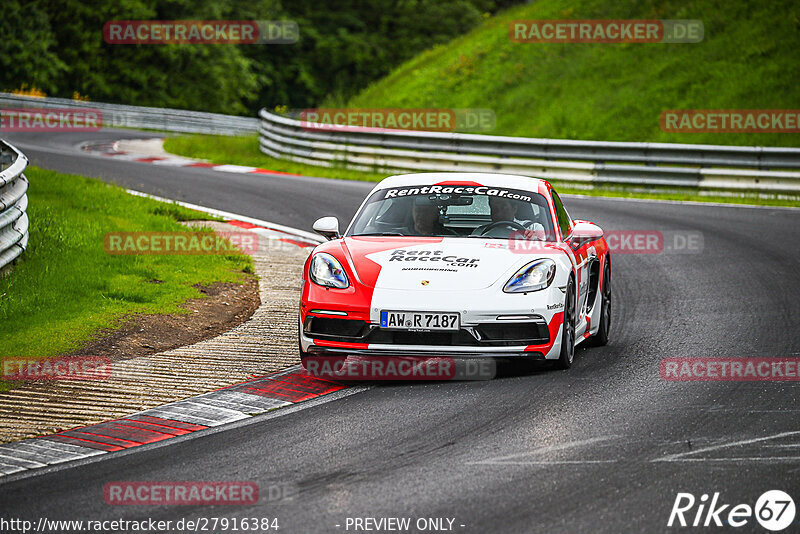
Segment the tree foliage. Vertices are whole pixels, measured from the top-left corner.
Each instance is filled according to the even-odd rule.
[[[131,0],[4,0],[0,22],[0,90],[10,90],[24,85],[36,87],[53,96],[71,97],[75,91],[97,101],[191,109],[249,115],[262,106],[312,107],[326,101],[342,102],[420,51],[445,42],[475,27],[484,15],[514,2],[485,0],[338,0],[322,6],[318,0]],[[300,40],[294,45],[122,45],[104,43],[102,28],[108,20],[294,20],[299,24]]]

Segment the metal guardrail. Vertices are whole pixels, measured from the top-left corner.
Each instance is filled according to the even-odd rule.
[[[14,147],[0,140],[0,270],[20,256],[27,246],[29,235],[29,221],[25,210],[29,202],[26,194],[29,184],[23,173],[28,163],[27,157]]]
[[[80,101],[60,98],[23,96],[0,92],[0,107],[13,108],[42,108],[47,109],[62,108],[90,108],[98,110],[102,113],[102,122],[104,127],[140,128],[172,132],[229,135],[252,134],[258,131],[258,119],[254,118],[165,108],[158,108]]]
[[[794,148],[586,141],[495,136],[471,134],[356,128],[316,128],[311,124],[271,113],[262,108],[260,116],[259,140],[261,152],[273,157],[322,166],[341,166],[352,169],[385,172],[424,171],[496,172],[530,175],[551,180],[560,180],[593,184],[663,185],[718,189],[799,192],[800,186],[800,162],[800,149]]]
[[[564,140],[417,131],[337,128],[333,130],[314,127],[310,124],[261,110],[258,119],[192,111],[86,102],[57,98],[41,98],[0,93],[0,106],[12,108],[93,108],[103,112],[103,126],[141,128],[177,132],[231,135],[259,133],[260,150],[270,156],[321,166],[341,166],[352,169],[385,172],[430,171],[495,172],[531,175],[547,179],[593,184],[659,185],[734,190],[750,190],[800,193],[800,149],[794,148]]]

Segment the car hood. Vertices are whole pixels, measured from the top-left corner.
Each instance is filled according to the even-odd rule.
[[[537,242],[535,247],[522,250],[511,241],[492,239],[464,238],[349,237],[343,239],[342,246],[350,266],[355,272],[360,283],[370,288],[405,290],[473,290],[487,288],[502,278],[503,283],[520,268],[534,259],[562,254],[561,245]]]

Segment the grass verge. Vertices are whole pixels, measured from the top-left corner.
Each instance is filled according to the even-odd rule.
[[[187,229],[177,221],[215,219],[205,214],[174,205],[130,195],[120,188],[96,180],[30,167],[26,173],[30,183],[29,195],[30,239],[28,248],[8,275],[0,279],[0,357],[42,358],[67,353],[83,346],[100,330],[117,327],[124,317],[136,313],[159,314],[189,313],[180,306],[187,299],[204,297],[193,285],[220,282],[240,282],[253,271],[251,258],[242,254],[218,255],[109,255],[104,251],[103,238],[108,231],[181,231]],[[8,389],[9,384],[0,382],[0,390]]]
[[[542,0],[511,8],[492,17],[469,33],[420,54],[375,82],[346,104],[351,108],[492,108],[498,120],[494,129],[485,133],[514,136],[611,141],[633,141],[762,146],[800,147],[798,133],[662,132],[659,119],[661,111],[684,109],[754,109],[758,110],[797,109],[797,51],[800,44],[800,4],[791,0],[764,2],[701,0]],[[509,37],[509,24],[517,20],[550,20],[557,19],[700,19],[706,28],[702,42],[690,44],[638,43],[514,43]]]
[[[195,134],[167,138],[164,144],[165,151],[178,155],[198,159],[205,159],[217,164],[234,164],[259,167],[317,177],[371,181],[379,181],[392,173],[364,172],[336,167],[332,168],[313,166],[272,158],[260,153],[257,136],[220,136]],[[630,188],[602,187],[582,188],[573,183],[553,181],[553,185],[562,193],[595,196],[653,199],[756,205],[787,206],[798,207],[800,203],[796,196],[786,196],[753,192],[743,192],[732,197],[729,193],[709,191],[701,193],[689,188],[653,188],[643,191],[641,186],[635,189]]]

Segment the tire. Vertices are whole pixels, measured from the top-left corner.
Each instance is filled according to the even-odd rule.
[[[310,354],[308,352],[304,352],[301,347],[299,350],[300,361],[303,368],[304,370],[308,369],[306,365],[309,358],[310,358]]]
[[[554,368],[565,370],[571,367],[574,359],[575,349],[575,318],[576,314],[575,293],[574,281],[571,277],[568,283],[565,297],[564,316],[561,333],[561,346],[559,359],[554,362]]]
[[[601,311],[598,331],[585,342],[590,346],[605,346],[608,342],[611,323],[611,277],[610,256],[607,256],[602,279],[601,296]]]

